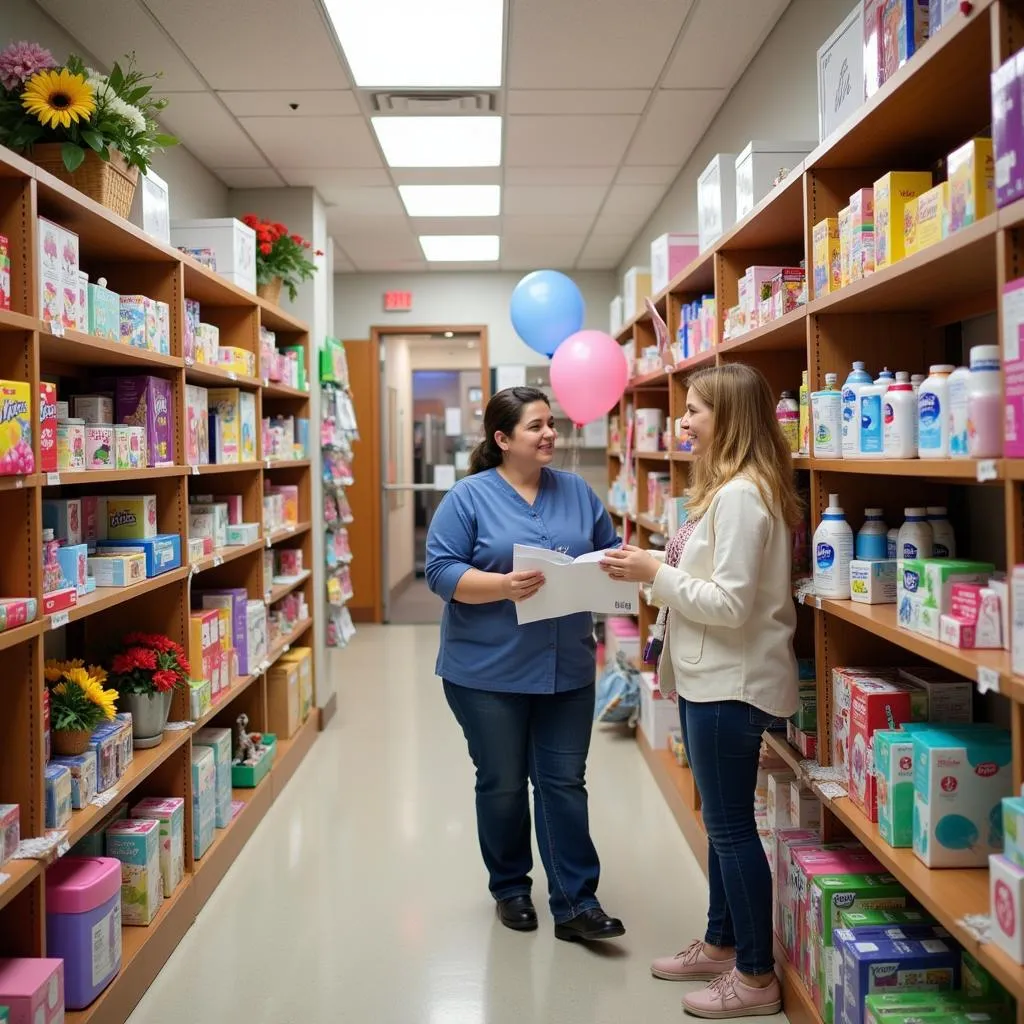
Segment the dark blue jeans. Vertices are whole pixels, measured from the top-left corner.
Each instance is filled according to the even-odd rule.
[[[449,704],[464,733],[476,771],[476,810],[480,849],[490,877],[490,890],[496,901],[531,893],[532,856],[528,780],[533,784],[538,845],[548,880],[549,904],[557,924],[599,905],[596,895],[600,871],[598,856],[590,836],[585,771],[593,723],[595,692],[594,685],[555,694],[523,694],[482,691],[444,682],[444,691]]]
[[[679,707],[682,731],[688,758],[701,799],[703,821],[708,837],[708,874],[710,895],[708,925],[704,941],[720,947],[735,947],[738,971],[752,975],[765,974],[773,969],[772,881],[768,862],[755,825],[754,804],[762,733],[777,720],[752,705],[737,701],[700,703],[679,699]]]

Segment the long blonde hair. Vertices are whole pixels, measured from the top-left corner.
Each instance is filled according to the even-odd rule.
[[[712,442],[706,453],[693,462],[687,494],[689,518],[702,516],[721,487],[740,474],[747,475],[757,487],[765,507],[793,529],[802,519],[802,505],[795,488],[792,456],[775,415],[775,403],[770,386],[761,371],[744,364],[730,363],[699,371],[689,379],[688,386],[712,412],[714,426]]]

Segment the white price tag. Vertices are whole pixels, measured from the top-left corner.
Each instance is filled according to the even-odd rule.
[[[984,694],[989,692],[1000,693],[1000,676],[998,670],[983,666],[979,666],[977,670],[977,684],[979,692]]]
[[[282,655],[288,653],[290,650],[290,644],[286,644],[283,649],[281,653]]]
[[[822,600],[820,596],[816,595],[814,597],[814,606],[816,610],[822,610]]]
[[[57,846],[56,853],[58,858],[63,856],[68,853],[71,847],[68,840],[64,838]]]
[[[266,548],[269,549],[272,547],[272,537],[268,534],[265,539],[266,543]]]
[[[238,377],[236,371],[228,371],[227,376],[229,380],[233,381],[237,381]]]
[[[192,576],[202,571],[201,567],[201,563],[197,562],[191,562],[189,569],[189,578],[191,579]]]
[[[268,377],[263,377],[261,383],[262,383],[262,387],[266,388],[269,387],[270,382]]]
[[[976,471],[976,475],[977,481],[982,483],[997,480],[998,474],[997,462],[993,459],[982,459],[977,462]]]
[[[213,556],[213,566],[218,567],[224,564],[224,557],[218,554]]]
[[[0,887],[10,881],[11,876],[5,873],[0,872]]]
[[[289,523],[285,525],[285,529],[289,532],[294,533],[298,525],[294,523]]]
[[[191,466],[191,471],[192,475],[200,475],[200,467],[196,464]]]
[[[52,614],[50,617],[50,629],[56,629],[61,628],[67,625],[69,621],[69,612],[66,610]]]
[[[60,485],[61,481],[59,472],[48,472],[46,475],[46,486],[55,486]]]
[[[164,727],[165,731],[181,731],[190,730],[195,727],[196,722],[187,720],[183,721],[168,722]]]
[[[92,801],[92,805],[103,808],[116,799],[118,792],[117,787],[113,787],[105,791],[96,795]]]
[[[271,458],[264,458],[265,469],[270,469],[273,461]]]
[[[51,333],[55,336],[59,338],[65,337],[65,327],[63,322],[59,321],[52,321],[49,325]]]
[[[22,478],[18,478],[15,482],[14,486],[16,490],[17,489],[23,488],[24,484],[24,480]]]
[[[186,367],[190,367],[194,366],[195,362],[194,357],[184,357],[184,363]]]

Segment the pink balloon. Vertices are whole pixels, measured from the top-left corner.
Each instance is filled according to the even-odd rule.
[[[625,355],[616,340],[601,331],[585,330],[568,337],[555,351],[551,361],[550,377],[552,388],[558,401],[575,424],[581,426],[605,414],[620,401],[628,381],[628,367]]]

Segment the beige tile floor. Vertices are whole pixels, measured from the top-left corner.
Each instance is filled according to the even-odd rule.
[[[607,910],[624,917],[627,937],[595,951],[555,941],[545,907],[539,932],[519,935],[497,925],[475,844],[471,764],[433,673],[437,627],[362,627],[352,647],[331,657],[341,700],[340,714],[315,747],[134,1013],[129,1024],[548,1024],[630,1024],[681,1020],[681,986],[652,980],[647,965],[652,956],[677,949],[702,929],[707,885],[632,740],[601,731],[595,739],[589,774],[593,832],[605,866],[601,894]],[[538,868],[535,895],[546,889]]]

